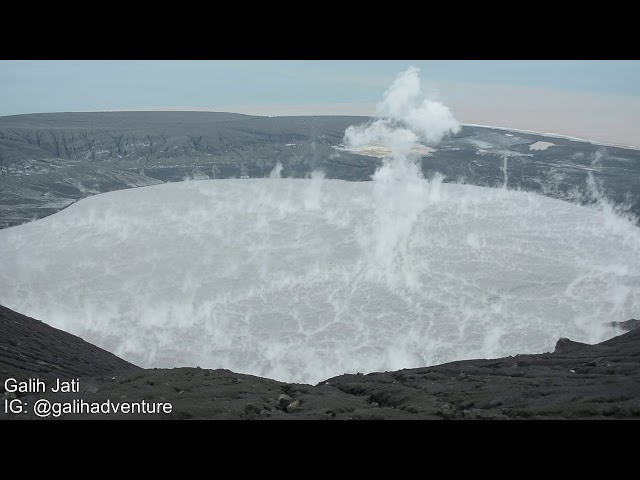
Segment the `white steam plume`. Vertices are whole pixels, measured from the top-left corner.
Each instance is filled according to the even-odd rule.
[[[269,178],[274,179],[278,179],[282,178],[282,173],[283,167],[282,163],[278,161],[275,166],[272,170],[269,175]]]
[[[349,147],[355,148],[373,144],[381,144],[391,148],[391,157],[403,157],[409,154],[410,149],[416,142],[421,141],[433,145],[439,143],[447,134],[459,132],[460,126],[446,106],[439,102],[431,100],[425,97],[420,86],[419,69],[415,67],[410,67],[405,71],[400,73],[386,92],[383,99],[376,107],[376,121],[362,126],[349,126],[345,133],[345,144]]]
[[[445,136],[460,131],[460,126],[447,107],[438,102],[427,99],[421,90],[418,68],[410,67],[405,71],[400,73],[385,93],[383,98],[376,108],[376,120],[365,125],[348,127],[345,132],[344,141],[348,149],[355,149],[366,146],[382,146],[389,149],[391,155],[383,160],[383,164],[373,175],[376,212],[376,222],[366,244],[370,257],[370,272],[389,279],[389,274],[398,274],[409,284],[414,284],[411,263],[406,257],[409,242],[414,225],[430,200],[437,197],[430,189],[438,189],[442,176],[430,185],[423,177],[420,165],[409,157],[412,149],[420,141],[434,145]]]

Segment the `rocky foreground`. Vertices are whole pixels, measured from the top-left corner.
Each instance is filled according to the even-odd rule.
[[[195,368],[141,369],[77,337],[0,306],[0,383],[3,395],[0,415],[2,419],[39,419],[33,411],[37,400],[47,399],[50,403],[78,411],[80,402],[93,405],[146,403],[149,412],[149,405],[170,404],[170,413],[60,413],[46,418],[87,419],[375,419],[640,419],[640,328],[595,345],[588,345],[561,338],[552,353],[487,360],[458,361],[442,365],[391,372],[337,376],[316,385],[290,384],[229,371]],[[34,392],[33,381],[30,392],[5,392],[5,381],[12,391],[22,382],[36,378],[46,385],[45,391]],[[51,392],[59,385],[73,391]],[[631,321],[620,328],[632,328],[638,321]],[[10,403],[14,408],[15,414],[7,410]]]

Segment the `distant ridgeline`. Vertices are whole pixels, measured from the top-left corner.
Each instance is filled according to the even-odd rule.
[[[109,191],[176,181],[216,178],[264,178],[281,162],[283,177],[306,178],[315,170],[322,170],[328,178],[356,181],[369,180],[382,161],[378,150],[346,151],[340,147],[347,126],[367,122],[367,117],[329,116],[303,117],[261,117],[227,113],[201,112],[106,112],[35,114],[0,117],[0,229],[55,213],[83,197]],[[557,198],[584,203],[607,201],[623,213],[640,214],[640,151],[489,128],[465,126],[460,133],[441,142],[436,149],[427,148],[416,150],[424,175],[428,178],[439,172],[445,175],[445,182],[460,182],[491,187],[523,188]]]

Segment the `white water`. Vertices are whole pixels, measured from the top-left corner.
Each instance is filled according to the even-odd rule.
[[[314,172],[310,180],[281,179],[283,167],[279,162],[268,179],[199,181],[114,192],[82,200],[60,213],[33,223],[0,231],[0,303],[80,336],[144,367],[196,366],[222,368],[289,381],[314,383],[346,372],[388,370],[429,365],[453,360],[552,350],[559,336],[579,341],[596,342],[617,334],[606,322],[629,319],[640,312],[640,230],[619,216],[600,194],[596,180],[590,175],[588,188],[600,211],[527,193],[508,191],[508,164],[504,156],[504,189],[444,184],[439,174],[428,183],[412,155],[423,141],[432,145],[460,127],[444,105],[424,97],[416,68],[411,67],[397,76],[377,107],[374,121],[345,130],[345,148],[381,153],[385,160],[370,182],[354,183],[326,180],[321,172]]]
[[[365,372],[423,366],[459,359],[550,351],[559,337],[594,343],[619,333],[604,324],[639,316],[640,309],[640,229],[612,214],[528,193],[451,184],[414,178],[406,185],[391,171],[381,171],[374,182],[352,183],[325,179],[318,173],[311,180],[271,179],[194,181],[113,192],[88,198],[48,218],[0,231],[0,304],[41,319],[145,367],[195,366],[221,368],[289,381],[314,383],[345,372]]]

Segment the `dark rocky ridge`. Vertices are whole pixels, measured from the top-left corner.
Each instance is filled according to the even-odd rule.
[[[343,375],[329,379],[315,386],[285,383],[230,371],[195,368],[140,369],[76,337],[0,306],[0,381],[13,377],[22,380],[31,377],[50,378],[80,378],[80,393],[44,393],[23,395],[20,399],[30,405],[41,397],[57,402],[70,402],[81,399],[87,402],[170,402],[173,408],[170,414],[148,415],[113,414],[109,415],[69,414],[61,418],[232,419],[619,419],[640,418],[640,328],[595,345],[588,345],[560,338],[554,352],[536,355],[522,355],[498,359],[460,361],[437,366],[367,374]],[[11,419],[36,418],[34,414],[6,414],[3,408],[0,418]]]
[[[41,321],[20,314],[0,305],[0,379],[11,377],[22,380],[32,377],[47,378],[70,378],[108,374],[140,368],[112,354],[91,344],[76,336],[52,327]]]
[[[619,328],[624,331],[631,331],[640,328],[640,320],[632,319],[629,320],[621,322],[611,322],[610,324],[611,326]]]
[[[212,112],[109,112],[105,113],[61,113],[20,115],[0,117],[0,229],[49,215],[88,195],[129,188],[188,179],[266,177],[278,161],[283,165],[282,176],[304,178],[315,169],[322,169],[328,178],[356,181],[368,180],[381,163],[381,159],[338,150],[333,147],[342,143],[347,126],[367,122],[367,117],[327,116],[305,117],[264,117]],[[595,200],[587,184],[590,172],[601,191],[619,208],[640,216],[640,150],[595,145],[585,142],[482,127],[464,126],[460,133],[441,142],[435,153],[419,158],[426,178],[442,172],[446,181],[493,187],[504,184],[504,159],[506,155],[509,189],[521,188],[557,198],[590,203]],[[530,150],[530,145],[538,141],[552,142],[555,146],[542,150]]]

